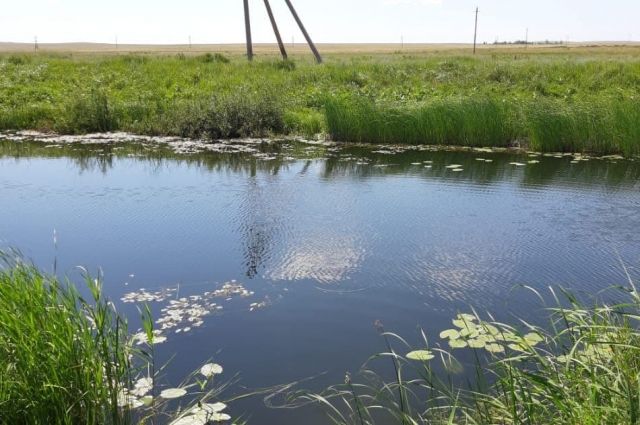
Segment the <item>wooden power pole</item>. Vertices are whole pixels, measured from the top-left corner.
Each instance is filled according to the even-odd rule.
[[[310,47],[318,63],[322,63],[322,58],[320,54],[308,33],[296,11],[290,0],[285,0],[287,5]],[[249,61],[253,60],[253,51],[249,5],[249,0],[243,0],[244,6],[245,23],[246,35],[247,55]],[[283,42],[272,10],[270,5],[269,0],[264,0],[265,6],[275,34],[282,57],[286,60],[288,56]]]
[[[288,60],[288,56],[283,42],[274,16],[270,5],[269,0],[264,0],[265,6],[274,31],[281,54],[284,60]]]
[[[479,10],[477,6],[475,13],[475,22],[474,35],[473,54],[475,55],[476,53],[477,37],[478,19],[478,16]]]
[[[295,9],[290,0],[285,0],[285,1],[291,12],[298,25],[314,55],[318,63],[322,63],[322,58],[311,38],[305,28]]]
[[[253,61],[253,49],[251,31],[251,27],[249,9],[249,5],[248,0],[244,0],[245,27],[246,31],[246,35],[247,55],[249,61]]]

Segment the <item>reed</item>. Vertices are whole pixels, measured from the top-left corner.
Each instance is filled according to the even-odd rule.
[[[89,298],[85,298],[70,281],[62,282],[53,276],[46,275],[14,254],[0,253],[5,265],[0,271],[0,422],[10,424],[28,423],[33,424],[90,425],[142,423],[192,423],[225,422],[231,419],[224,411],[227,405],[219,401],[221,394],[233,381],[220,383],[214,376],[222,373],[222,366],[211,363],[191,375],[176,388],[162,388],[162,368],[154,363],[154,344],[162,342],[148,307],[142,308],[142,331],[134,335],[128,334],[127,323],[118,313],[113,303],[103,296],[101,279],[94,279],[84,272]],[[183,397],[188,402],[175,404],[174,399]]]
[[[298,392],[290,395],[293,405],[311,403],[325,407],[330,418],[335,424],[382,424],[391,423],[416,424],[635,424],[640,422],[640,331],[638,325],[640,318],[640,296],[631,282],[629,287],[622,288],[606,298],[621,300],[612,304],[594,300],[582,302],[567,290],[550,290],[556,305],[548,308],[549,324],[541,327],[520,320],[513,324],[499,322],[489,316],[483,318],[475,312],[457,315],[453,321],[453,327],[433,336],[421,332],[419,347],[413,347],[398,335],[381,330],[386,350],[370,358],[355,378],[348,374],[344,384],[335,385],[320,393]],[[464,369],[466,379],[459,376]]]

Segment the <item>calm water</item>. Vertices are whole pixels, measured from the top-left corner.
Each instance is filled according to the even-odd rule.
[[[215,299],[224,308],[202,319],[203,324],[186,332],[167,331],[168,341],[158,347],[163,360],[175,354],[166,379],[174,383],[210,358],[224,365],[226,378],[240,374],[234,393],[320,375],[302,386],[317,390],[342,380],[346,371],[356,372],[369,355],[384,349],[372,325],[376,319],[413,342],[418,342],[418,325],[434,336],[449,325],[451,316],[472,306],[505,318],[513,315],[540,318],[540,303],[518,285],[529,285],[543,292],[548,285],[563,285],[591,294],[625,280],[616,251],[628,266],[633,277],[640,280],[640,162],[632,160],[561,158],[508,153],[408,151],[392,152],[387,148],[341,148],[294,143],[212,149],[172,149],[166,145],[117,143],[59,146],[37,143],[0,141],[0,245],[15,247],[49,271],[56,259],[58,272],[77,278],[76,265],[104,271],[106,292],[115,300],[143,288],[150,290],[175,289],[174,296],[185,297],[219,289],[226,282],[234,280],[254,295]],[[266,408],[260,397],[232,404],[234,414],[248,413],[256,424],[322,423],[322,416],[312,410],[276,410]],[[120,303],[120,308],[135,320],[135,304]],[[151,303],[158,316],[166,301]],[[461,164],[459,173],[444,167]]]

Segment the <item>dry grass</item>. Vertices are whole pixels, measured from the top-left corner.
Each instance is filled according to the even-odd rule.
[[[180,53],[197,55],[209,52],[217,52],[233,56],[245,54],[245,45],[241,43],[235,44],[195,44],[190,47],[186,44],[166,45],[122,44],[118,45],[103,43],[40,43],[38,52],[43,53],[108,54],[173,54]],[[586,42],[555,45],[540,44],[527,46],[517,45],[479,45],[478,55],[511,54],[560,53],[606,55],[640,55],[640,42],[600,42]],[[461,55],[472,53],[472,44],[437,43],[414,43],[401,45],[397,43],[335,44],[318,44],[319,51],[326,55],[369,55],[399,53],[418,55],[445,54]],[[0,43],[0,53],[29,53],[34,51],[33,43]],[[276,44],[257,43],[253,46],[257,56],[279,56],[279,51]],[[294,45],[286,44],[289,55],[298,56],[310,55],[308,46],[302,42]]]

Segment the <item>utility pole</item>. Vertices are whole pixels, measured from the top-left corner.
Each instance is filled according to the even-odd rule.
[[[117,51],[118,48],[118,37],[116,34],[115,39],[115,47]]]
[[[295,9],[290,0],[285,0],[285,1],[291,12],[298,25],[304,36],[318,63],[322,63],[322,58],[311,38],[305,28]],[[247,0],[245,0],[245,5],[246,3]]]
[[[245,27],[246,31],[246,40],[247,56],[249,61],[253,61],[253,50],[251,32],[251,27],[249,11],[249,5],[248,0],[244,0]]]
[[[525,44],[525,49],[529,48],[528,47],[528,38],[529,30],[527,27],[526,31]]]
[[[479,11],[478,6],[475,11],[475,23],[474,36],[473,53],[475,56],[476,52],[477,37],[478,19],[478,15]]]
[[[38,52],[39,48],[38,42],[38,38],[36,35],[34,38],[34,51],[37,52]]]
[[[192,47],[192,40],[190,34],[188,38],[189,44],[189,49],[193,48]]]
[[[404,50],[404,38],[402,34],[401,35],[401,50]]]
[[[281,54],[284,60],[288,60],[288,56],[283,42],[280,33],[275,19],[270,5],[269,0],[264,0],[265,6],[274,31]]]

